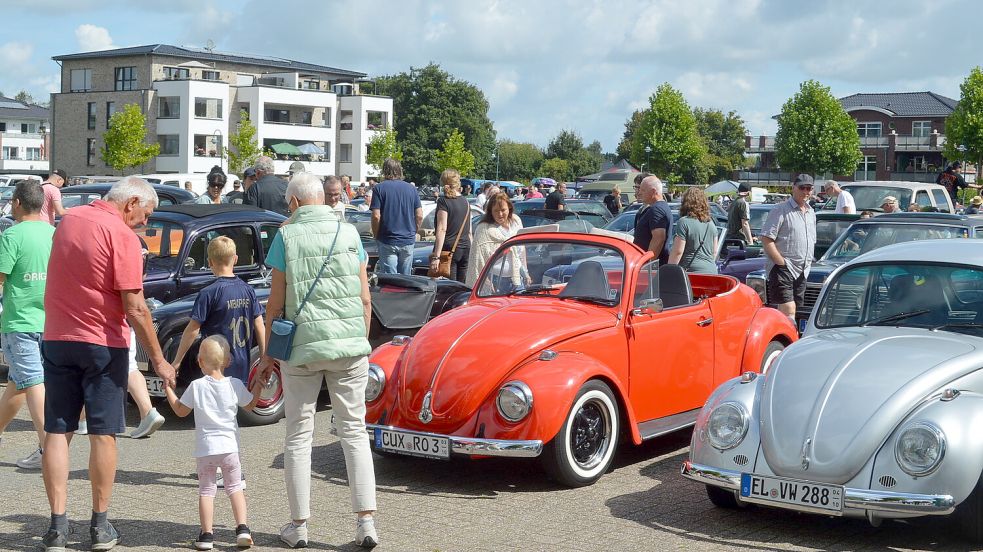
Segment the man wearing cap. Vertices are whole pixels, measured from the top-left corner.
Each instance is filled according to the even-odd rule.
[[[747,184],[739,183],[737,198],[732,203],[728,212],[728,222],[726,240],[741,240],[749,244],[754,243],[755,239],[751,231],[749,223],[750,213],[747,198],[751,190]]]
[[[945,187],[949,193],[954,207],[958,205],[957,196],[960,189],[969,188],[979,189],[980,185],[968,184],[958,172],[962,165],[961,161],[955,161],[937,176],[936,183]]]
[[[835,213],[848,214],[856,214],[856,209],[855,200],[850,192],[843,190],[835,180],[826,180],[824,183],[824,189],[827,195],[836,198],[836,202]]]
[[[257,177],[255,168],[251,167],[245,169],[243,173],[243,193],[249,190],[256,181]]]
[[[302,162],[298,161],[293,161],[289,167],[288,172],[288,176],[292,176],[296,173],[305,171],[305,166]]]
[[[799,174],[793,182],[792,197],[776,206],[769,213],[760,235],[766,257],[767,290],[767,302],[794,320],[797,307],[801,306],[804,298],[805,280],[811,265],[816,238],[816,215],[807,200],[813,193],[814,179],[809,174]]]
[[[234,204],[241,204],[243,201],[243,195],[242,186],[240,180],[236,179],[233,184],[233,191],[229,192],[225,197],[227,203]]]
[[[288,215],[286,196],[287,182],[275,176],[273,160],[267,156],[260,156],[256,161],[254,168],[258,180],[244,192],[243,204],[252,205],[279,213],[285,216]]]
[[[40,214],[41,220],[45,221],[54,226],[56,216],[64,216],[66,210],[62,204],[60,188],[63,187],[67,179],[67,175],[65,171],[58,169],[52,172],[42,184],[42,189],[44,196],[44,201],[41,208]]]
[[[893,213],[900,212],[898,198],[889,195],[884,198],[880,207],[881,207],[883,213]]]

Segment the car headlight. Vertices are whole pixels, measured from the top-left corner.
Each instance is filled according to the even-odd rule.
[[[502,417],[511,422],[518,422],[527,416],[531,410],[533,403],[533,398],[531,390],[526,384],[520,381],[511,381],[502,386],[497,396],[496,403],[499,412]]]
[[[749,274],[746,278],[746,284],[754,290],[765,303],[766,301],[766,281],[764,277]]]
[[[749,423],[747,411],[741,404],[733,402],[726,402],[714,408],[709,417],[706,428],[706,433],[712,447],[722,451],[733,448],[742,442],[747,432]]]
[[[936,469],[941,462],[944,456],[946,444],[944,433],[936,425],[926,422],[916,422],[904,429],[898,437],[895,450],[896,458],[900,468],[909,475],[916,476],[928,475]]]
[[[376,400],[382,393],[385,387],[386,379],[384,370],[378,364],[369,363],[367,383],[365,393],[365,401],[370,402]]]

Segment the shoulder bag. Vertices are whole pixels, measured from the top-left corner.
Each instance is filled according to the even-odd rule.
[[[270,337],[267,346],[267,354],[277,360],[288,361],[292,350],[292,346],[297,327],[296,320],[299,316],[319,281],[330,260],[340,232],[340,219],[336,228],[336,234],[333,240],[328,253],[315,279],[301,302],[293,319],[277,318],[272,321]]]
[[[432,268],[428,269],[428,277],[435,278],[441,277],[450,278],[450,267],[453,257],[455,251],[463,234],[463,230],[470,217],[469,210],[465,210],[464,216],[455,241],[450,251],[443,251],[439,252],[438,261],[438,265],[436,269]]]

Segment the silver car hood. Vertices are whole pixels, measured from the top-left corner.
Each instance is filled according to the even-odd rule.
[[[950,382],[983,366],[983,340],[960,334],[911,328],[868,327],[820,331],[802,339],[786,350],[768,372],[762,388],[759,407],[761,443],[765,459],[774,473],[781,476],[843,484],[857,474],[895,428],[922,400]]]

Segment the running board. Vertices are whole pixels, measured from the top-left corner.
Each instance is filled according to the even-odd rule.
[[[638,424],[638,429],[643,441],[657,437],[694,425],[700,411],[698,408],[693,410],[648,421]]]

